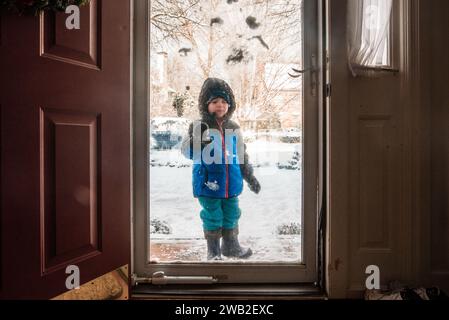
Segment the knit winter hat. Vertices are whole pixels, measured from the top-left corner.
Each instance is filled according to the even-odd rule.
[[[220,97],[224,99],[230,106],[231,102],[229,94],[224,90],[218,87],[213,87],[206,93],[208,94],[207,99],[207,105],[215,99]]]
[[[209,117],[208,108],[209,103],[214,99],[218,97],[223,98],[227,102],[229,106],[227,114],[225,116],[226,119],[230,119],[236,108],[234,95],[231,88],[224,80],[216,78],[207,78],[203,84],[199,97],[199,108],[200,114],[204,117]]]

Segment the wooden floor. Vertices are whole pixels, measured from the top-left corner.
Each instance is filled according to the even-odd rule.
[[[121,268],[100,277],[83,285],[77,290],[71,290],[51,300],[129,300],[128,282],[127,278],[128,272],[128,267],[125,266]]]

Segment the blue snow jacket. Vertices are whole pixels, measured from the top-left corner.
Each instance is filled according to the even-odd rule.
[[[220,126],[218,123],[211,128],[205,129],[209,131],[210,142],[206,143],[198,141],[195,146],[194,138],[187,138],[187,142],[182,149],[183,155],[194,161],[192,175],[193,192],[195,197],[208,197],[225,199],[239,196],[243,190],[243,178],[242,167],[244,167],[245,156],[243,140],[238,127],[234,122],[228,120]],[[200,126],[204,126],[205,122],[198,122]],[[194,131],[194,123],[189,131]]]
[[[253,169],[250,163],[239,125],[230,119],[235,109],[234,96],[230,87],[223,81],[211,77],[205,83],[199,96],[199,106],[201,119],[192,123],[187,134],[182,143],[181,151],[185,157],[193,160],[192,181],[194,197],[207,197],[225,199],[239,196],[243,190],[243,180],[250,182],[256,180],[253,174]],[[230,102],[228,111],[222,123],[218,123],[214,115],[208,114],[207,106],[211,93],[225,91]]]

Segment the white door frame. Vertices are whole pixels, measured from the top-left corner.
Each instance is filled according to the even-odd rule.
[[[134,49],[134,101],[133,124],[134,131],[133,146],[134,153],[133,172],[133,217],[132,221],[133,237],[133,255],[132,272],[140,277],[151,277],[155,271],[162,271],[171,276],[215,276],[219,278],[221,283],[316,283],[318,277],[317,240],[317,220],[319,207],[318,202],[320,198],[320,149],[322,145],[319,139],[319,124],[321,100],[321,77],[314,78],[311,72],[305,72],[304,77],[304,83],[308,83],[308,89],[304,89],[304,154],[309,156],[304,160],[303,188],[304,192],[303,213],[308,212],[303,216],[304,228],[302,244],[307,243],[307,248],[303,245],[303,265],[284,264],[280,265],[266,264],[209,264],[203,263],[181,264],[149,264],[147,255],[149,228],[148,218],[149,202],[149,142],[147,138],[149,134],[148,124],[149,114],[149,62],[150,12],[149,0],[135,0]],[[320,76],[322,68],[319,47],[319,18],[312,15],[304,14],[305,23],[315,24],[313,28],[304,33],[304,42],[308,44],[304,52],[305,68],[313,67],[311,56],[315,54],[316,68],[316,74]],[[311,9],[321,15],[321,8],[317,7],[321,1],[309,0],[304,0]],[[315,95],[312,97],[310,88],[312,81],[316,81]]]

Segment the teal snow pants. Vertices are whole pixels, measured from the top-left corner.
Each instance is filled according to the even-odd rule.
[[[236,197],[225,199],[220,199],[205,197],[199,197],[198,199],[200,204],[202,208],[200,214],[203,224],[203,229],[206,231],[215,231],[221,228],[224,229],[235,229],[238,225],[238,221],[241,215],[241,211],[239,207],[239,201],[238,197]]]

